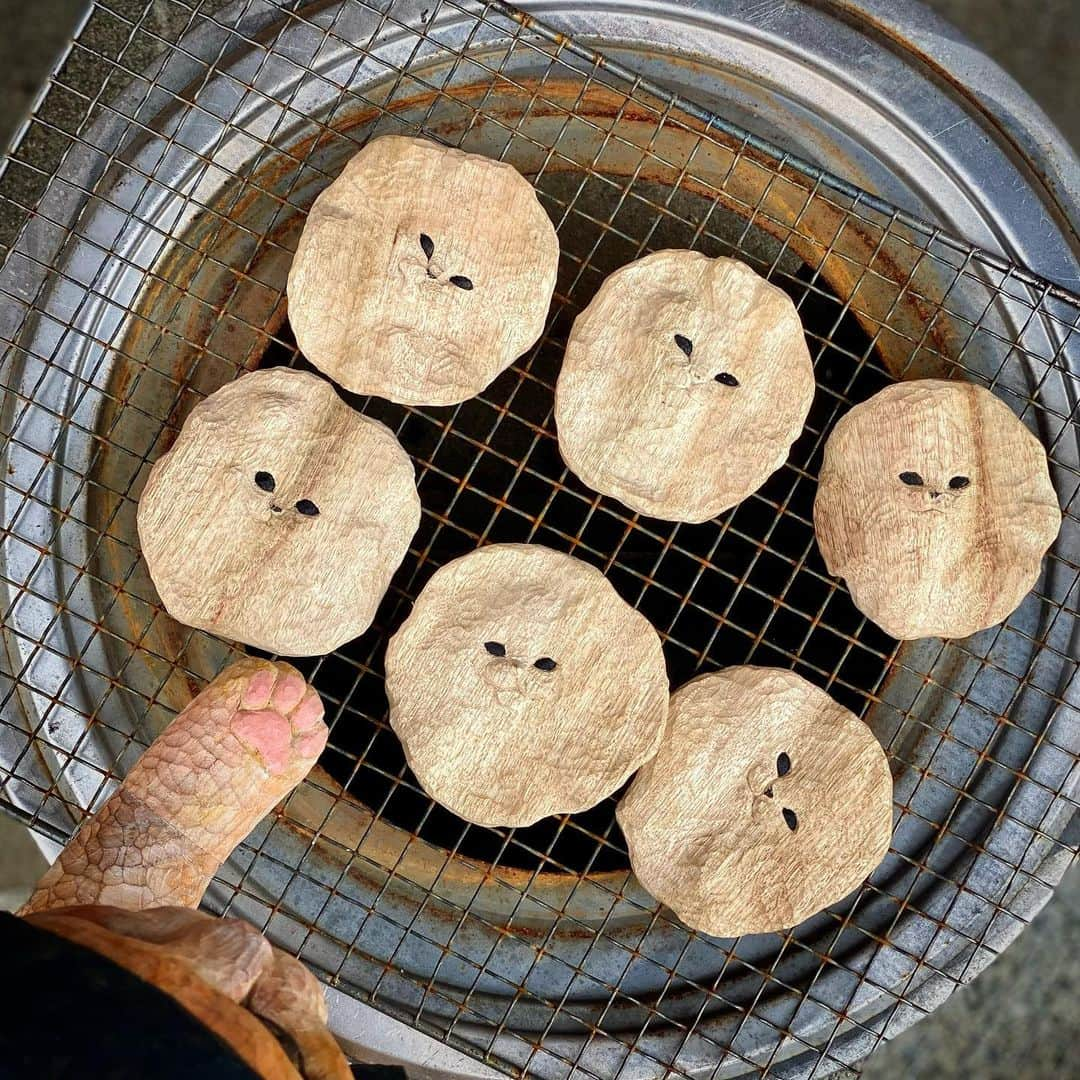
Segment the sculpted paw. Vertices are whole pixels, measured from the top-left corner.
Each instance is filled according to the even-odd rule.
[[[309,688],[299,673],[287,665],[278,663],[261,667],[250,675],[240,697],[240,707],[231,719],[231,730],[246,748],[256,754],[266,769],[275,776],[303,763],[305,770],[315,761],[325,745],[328,732],[322,721],[323,706],[315,691]]]

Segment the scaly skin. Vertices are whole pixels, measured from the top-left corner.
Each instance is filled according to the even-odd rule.
[[[77,905],[106,904],[134,911],[164,905],[197,906],[210,880],[235,847],[271,809],[301,781],[314,764],[328,739],[320,700],[295,669],[283,663],[250,658],[231,665],[181,712],[137,762],[116,793],[84,824],[40,882],[21,914]]]

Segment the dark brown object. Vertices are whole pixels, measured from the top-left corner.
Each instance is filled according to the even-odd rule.
[[[270,1032],[239,1005],[211,986],[187,963],[162,948],[117,934],[95,922],[75,916],[72,912],[84,909],[70,909],[62,912],[43,912],[27,917],[32,924],[97,952],[166,993],[227,1044],[253,1069],[266,1080],[300,1080],[301,1075],[290,1063],[284,1051]]]

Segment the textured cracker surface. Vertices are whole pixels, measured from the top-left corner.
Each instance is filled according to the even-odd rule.
[[[492,825],[528,825],[548,815],[586,810],[608,795],[655,752],[667,712],[668,682],[659,636],[646,619],[625,603],[598,570],[569,556],[538,545],[503,544],[480,549],[441,567],[422,591],[408,620],[390,642],[385,662],[391,726],[401,740],[410,766],[429,795],[468,821]],[[557,664],[553,671],[538,670],[534,662],[547,657]],[[492,656],[484,644],[498,642],[506,656]]]
[[[559,250],[556,234],[530,183],[510,165],[415,138],[385,135],[364,146],[312,206],[288,277],[289,318],[301,350],[314,365],[350,390],[409,404],[451,404],[476,395],[540,337],[555,284]],[[471,289],[458,288],[453,278],[468,278]],[[423,250],[422,235],[430,241],[430,253]]]
[[[660,251],[612,273],[573,325],[556,389],[556,418],[560,451],[568,466],[589,486],[653,517],[691,522],[707,520],[750,495],[782,464],[804,425],[814,391],[813,369],[798,313],[788,296],[737,259],[709,258],[693,251]],[[737,379],[737,387],[718,382],[716,375]]]
[[[965,637],[1008,618],[1036,583],[1044,554],[1060,529],[1061,515],[1043,447],[1006,405],[987,390],[973,384],[935,380],[917,380],[892,385],[850,411],[836,424],[826,444],[814,510],[815,533],[829,572],[844,578],[857,607],[893,637]],[[900,480],[901,473],[917,473],[924,483],[912,486]],[[949,483],[958,476],[970,482],[958,491]]]
[[[166,610],[183,623],[281,655],[314,655],[330,652],[365,631],[420,522],[420,504],[412,462],[389,429],[346,405],[327,381],[305,372],[276,368],[248,374],[220,389],[194,408],[170,451],[157,460],[139,503],[137,522],[142,552]],[[257,473],[269,474],[275,483],[272,492],[258,487]],[[315,504],[319,514],[307,517],[296,506],[304,501]]]
[[[632,868],[643,886],[693,928],[722,937],[786,929],[842,898],[862,882],[886,854],[892,832],[892,780],[886,755],[867,726],[802,677],[786,670],[745,666],[725,669],[693,679],[672,696],[668,727],[656,757],[640,771],[617,808],[617,818],[627,839]],[[789,772],[777,767],[780,754],[788,755]],[[784,810],[795,814],[795,831],[786,822]]]

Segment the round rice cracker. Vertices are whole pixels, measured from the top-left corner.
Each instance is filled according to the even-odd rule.
[[[346,406],[328,382],[312,374],[277,368],[248,374],[216,391],[193,409],[171,449],[155,463],[138,506],[137,523],[143,554],[165,609],[180,622],[280,655],[327,654],[366,630],[419,524],[420,507],[411,460],[388,428]]]
[[[915,380],[893,384],[850,410],[837,424],[826,442],[814,512],[816,538],[830,573],[845,578],[856,607],[895,638],[964,637],[1001,622],[1015,610],[1037,581],[1043,557],[1058,533],[1062,516],[1050,477],[1045,449],[1005,404],[986,389],[970,383],[936,380]]]
[[[667,712],[668,684],[659,635],[646,619],[623,601],[600,572],[582,561],[539,545],[501,544],[481,548],[440,568],[423,589],[408,620],[390,642],[385,659],[391,725],[421,786],[437,801],[467,821],[492,826],[527,826],[549,815],[585,811],[619,788],[657,749]]]
[[[476,395],[541,337],[556,280],[559,250],[556,232],[530,184],[512,165],[406,136],[385,136],[369,142],[317,198],[309,214],[288,278],[289,318],[300,349],[315,366],[352,392],[377,395],[402,404],[452,405]]]
[[[587,485],[639,512],[658,518],[695,523],[710,519],[753,493],[783,462],[804,427],[814,392],[814,371],[798,314],[789,297],[737,259],[707,257],[690,250],[667,250],[650,255],[613,272],[574,323],[557,383],[555,411],[560,451],[568,467]]]
[[[720,937],[776,931],[793,926],[855,890],[888,851],[892,826],[892,781],[886,755],[867,726],[819,689],[790,671],[741,665],[692,679],[672,696],[667,729],[656,757],[638,773],[616,810],[628,845],[631,865],[640,883],[690,927]]]

